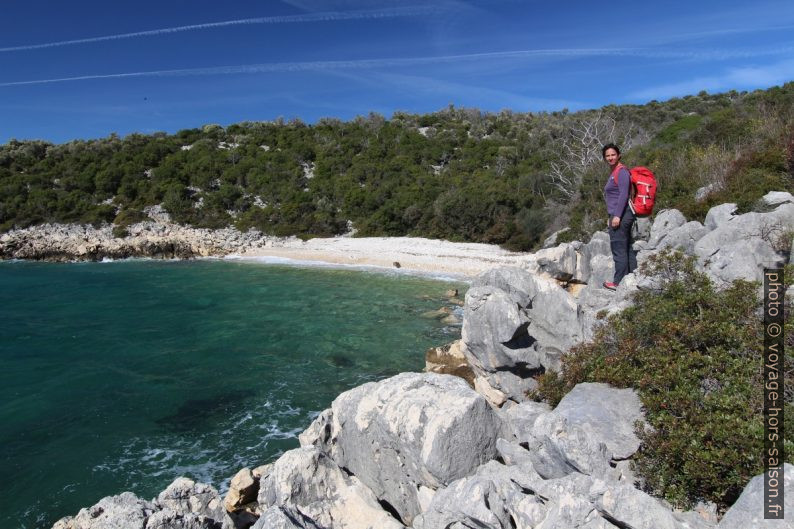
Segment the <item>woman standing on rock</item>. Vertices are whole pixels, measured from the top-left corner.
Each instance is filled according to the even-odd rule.
[[[633,241],[631,235],[632,227],[635,217],[629,205],[630,191],[630,174],[628,170],[620,161],[621,156],[619,148],[615,144],[609,143],[602,148],[602,154],[603,158],[610,168],[610,174],[604,189],[604,195],[609,217],[608,224],[608,231],[614,263],[614,278],[612,282],[604,282],[603,286],[608,289],[615,290],[625,275],[634,271],[637,267],[636,254],[632,249]]]

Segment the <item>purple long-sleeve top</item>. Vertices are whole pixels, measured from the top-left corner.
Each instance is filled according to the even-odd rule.
[[[622,218],[628,202],[630,186],[630,174],[626,167],[621,165],[617,171],[618,181],[616,185],[612,172],[604,188],[604,195],[608,213],[610,217],[617,217]]]

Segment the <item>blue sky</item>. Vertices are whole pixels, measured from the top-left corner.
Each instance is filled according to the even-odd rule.
[[[787,0],[751,2],[726,0],[668,1],[663,3],[493,0],[312,0],[212,1],[198,0],[76,1],[5,0],[0,21],[0,144],[12,139],[43,139],[56,142],[136,132],[175,131],[205,124],[298,118],[311,123],[322,117],[350,118],[374,111],[389,117],[394,111],[433,112],[450,104],[492,111],[510,109],[516,112],[592,108],[611,103],[640,103],[696,93],[763,88],[794,80],[794,2]]]

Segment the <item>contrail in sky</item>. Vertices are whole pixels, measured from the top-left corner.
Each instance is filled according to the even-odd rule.
[[[43,84],[87,80],[144,77],[167,77],[246,74],[281,72],[324,71],[347,69],[369,69],[497,59],[521,59],[539,57],[557,57],[568,58],[606,56],[628,56],[665,59],[696,60],[724,60],[734,58],[747,58],[794,53],[794,46],[767,50],[707,51],[679,51],[636,48],[616,48],[582,49],[575,48],[524,50],[427,57],[366,59],[360,60],[269,63],[229,66],[103,74],[47,79],[5,82],[0,82],[0,87]]]
[[[437,7],[419,7],[390,8],[386,9],[342,12],[329,12],[241,19],[182,26],[111,35],[45,43],[6,47],[0,48],[0,52],[8,52],[32,50],[59,47],[82,44],[168,34],[191,31],[243,25],[303,23],[334,21],[407,17],[437,13],[443,9]]]

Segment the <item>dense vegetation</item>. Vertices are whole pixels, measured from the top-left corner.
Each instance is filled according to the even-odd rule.
[[[716,290],[706,275],[697,270],[693,258],[686,258],[681,254],[662,254],[648,263],[645,272],[660,279],[659,290],[639,291],[632,307],[608,319],[591,342],[574,348],[564,356],[561,373],[551,372],[541,375],[539,394],[555,404],[577,383],[591,381],[638,389],[650,428],[637,431],[643,443],[635,461],[637,469],[649,490],[679,505],[690,505],[699,500],[710,500],[725,508],[736,500],[749,479],[763,471],[764,436],[763,429],[763,331],[756,284],[738,281],[725,290]],[[785,317],[786,354],[785,361],[785,415],[791,417],[794,410],[794,322],[788,313],[790,302]],[[789,462],[794,461],[794,422],[785,424],[785,452]],[[787,282],[792,284],[792,270],[787,270]]]
[[[582,238],[602,225],[601,189],[604,178],[599,146],[612,140],[632,149],[624,149],[628,163],[648,165],[657,172],[661,186],[660,207],[676,206],[693,218],[701,218],[712,204],[729,200],[748,206],[770,189],[791,189],[794,172],[794,82],[781,87],[750,93],[704,94],[643,105],[609,106],[593,111],[522,114],[505,111],[495,114],[452,107],[429,115],[394,114],[390,120],[374,114],[347,122],[326,118],[311,126],[299,121],[247,122],[229,126],[210,125],[173,134],[132,135],[54,145],[43,141],[12,141],[0,147],[0,232],[47,222],[114,223],[118,229],[144,218],[145,207],[161,203],[177,222],[212,228],[233,224],[243,230],[254,226],[267,234],[330,235],[346,232],[351,220],[359,235],[412,235],[503,244],[514,249],[530,249],[547,233],[571,224],[567,237]],[[700,203],[694,200],[695,189],[711,184],[714,191]]]

